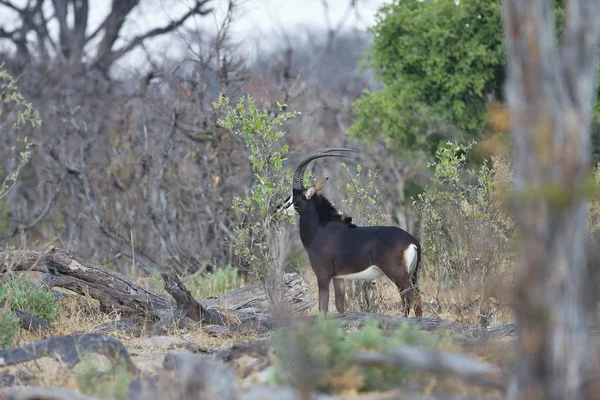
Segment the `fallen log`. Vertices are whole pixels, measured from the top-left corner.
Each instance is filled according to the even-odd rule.
[[[15,309],[11,307],[12,312],[16,315],[19,320],[20,326],[24,329],[29,331],[36,332],[46,331],[52,329],[52,325],[47,321],[43,319],[37,317],[27,312],[21,310]],[[0,302],[0,310],[3,310],[6,306],[6,302]]]
[[[173,305],[167,298],[142,287],[132,280],[113,271],[94,265],[87,261],[79,259],[57,248],[54,248],[50,251],[14,251],[0,252],[0,271],[4,273],[10,271],[25,272],[23,271],[40,272],[61,278],[53,280],[49,289],[55,286],[67,289],[81,295],[87,295],[99,301],[103,306],[110,307],[125,313],[144,313],[157,318],[162,317],[166,310],[171,310]]]
[[[100,398],[83,395],[75,391],[61,388],[37,387],[21,387],[17,388],[9,388],[3,389],[0,393],[0,399],[5,400],[100,400]]]
[[[23,329],[34,332],[48,331],[48,330],[52,329],[52,325],[47,321],[43,319],[37,317],[27,312],[21,310],[13,309],[13,311],[19,319],[20,325]]]
[[[133,362],[127,350],[120,342],[113,338],[105,335],[95,334],[84,334],[82,335],[72,335],[55,337],[14,348],[0,349],[0,366],[5,367],[39,359],[45,357],[49,357],[66,364],[68,368],[72,368],[80,362],[83,355],[87,352],[92,352],[103,355],[117,362],[123,362],[127,368],[128,372],[132,374],[138,374],[139,371]]]
[[[276,326],[275,322],[272,318],[272,306],[268,295],[261,282],[255,282],[251,284],[234,290],[219,296],[200,300],[197,301],[206,309],[216,308],[225,310],[229,313],[233,314],[241,326],[243,326],[247,329],[254,329],[260,331],[271,330]],[[289,309],[292,316],[301,316],[307,312],[313,303],[310,298],[308,288],[305,282],[296,273],[286,273],[284,276],[284,301],[289,305]]]
[[[482,386],[492,387],[504,391],[508,384],[508,374],[499,367],[485,362],[473,359],[462,354],[442,352],[434,349],[403,345],[383,353],[375,352],[358,352],[353,357],[354,362],[361,366],[370,366],[389,365],[460,378],[469,383]]]
[[[101,309],[115,309],[124,314],[124,322],[105,325],[99,327],[105,331],[122,328],[132,331],[142,331],[134,327],[149,322],[156,324],[159,328],[176,324],[183,327],[196,323],[227,326],[229,330],[269,330],[273,326],[270,315],[271,305],[266,292],[260,283],[255,283],[215,298],[200,300],[193,299],[190,293],[175,272],[166,268],[162,273],[166,291],[173,297],[170,298],[144,288],[136,282],[118,273],[79,259],[60,249],[54,248],[49,251],[16,251],[0,252],[0,273],[33,271],[44,273],[44,282],[48,291],[54,287],[60,287],[81,295],[87,295],[99,301]],[[291,305],[292,313],[301,313],[307,310],[311,304],[306,285],[297,274],[285,274],[285,298]]]
[[[394,331],[404,324],[411,324],[422,330],[430,332],[442,332],[449,331],[458,342],[465,340],[471,342],[475,339],[488,340],[516,336],[516,332],[514,324],[508,324],[496,327],[487,328],[470,325],[455,323],[436,318],[418,317],[404,317],[364,312],[352,312],[341,314],[327,314],[324,318],[337,322],[338,326],[345,330],[353,328],[362,328],[370,321],[375,321],[380,329],[387,331]],[[312,323],[322,316],[303,316],[295,319],[295,322],[303,322]]]

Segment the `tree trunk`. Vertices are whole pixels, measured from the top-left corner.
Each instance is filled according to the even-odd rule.
[[[584,296],[586,278],[586,201],[582,193],[589,166],[589,127],[595,95],[600,0],[573,0],[565,2],[565,25],[561,50],[557,47],[552,2],[545,0],[504,0],[504,26],[508,60],[506,94],[510,114],[515,165],[514,194],[512,204],[521,236],[522,255],[518,270],[516,308],[520,358],[508,398],[547,399],[568,399],[581,398],[581,382],[585,378],[589,313]]]

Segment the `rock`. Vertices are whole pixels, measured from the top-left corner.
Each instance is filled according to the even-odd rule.
[[[172,353],[166,354],[163,364],[165,370],[174,372],[174,379],[173,383],[169,389],[170,398],[181,400],[204,399],[238,400],[238,395],[239,389],[238,380],[234,372],[222,362],[216,360],[209,356],[200,356],[187,351],[183,351],[176,354]]]

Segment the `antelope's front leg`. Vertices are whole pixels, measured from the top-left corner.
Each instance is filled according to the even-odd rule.
[[[343,314],[345,309],[345,281],[342,279],[338,279],[334,278],[333,280],[335,299],[335,303],[338,313]]]

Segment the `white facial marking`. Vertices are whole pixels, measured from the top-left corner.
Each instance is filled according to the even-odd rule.
[[[294,216],[296,213],[293,202],[293,196],[289,196],[276,212],[279,213],[290,216]]]
[[[305,197],[310,200],[311,198],[315,193],[316,192],[314,187],[311,187],[307,189],[305,193]]]
[[[417,265],[417,249],[416,245],[412,244],[407,247],[404,253],[404,259],[408,274],[411,276],[415,269]]]
[[[288,216],[292,216],[296,215],[296,211],[293,204],[289,205],[290,206],[285,207],[283,212]]]
[[[378,266],[373,265],[360,272],[351,274],[339,275],[335,276],[335,278],[343,279],[356,280],[368,280],[373,281],[385,275]]]
[[[295,210],[292,196],[290,196],[289,201],[285,203],[284,213],[289,216],[293,216],[296,214],[296,210]]]

